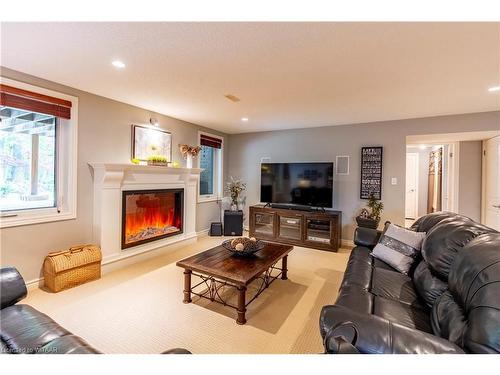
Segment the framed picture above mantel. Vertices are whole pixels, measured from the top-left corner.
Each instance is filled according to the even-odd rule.
[[[382,175],[383,147],[362,147],[361,152],[361,170],[360,193],[360,199],[369,199],[373,195],[374,199],[381,200],[382,184]]]
[[[132,125],[132,159],[136,159],[142,161],[147,161],[150,157],[160,156],[165,158],[167,163],[172,162],[172,134],[169,132],[158,128],[136,125]]]

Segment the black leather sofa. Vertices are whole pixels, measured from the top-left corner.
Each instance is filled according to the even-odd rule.
[[[357,228],[354,239],[356,246],[351,253],[336,303],[323,307],[320,317],[320,332],[324,340],[325,352],[334,353],[500,353],[500,233],[460,215],[446,212],[428,214],[416,221],[410,229],[427,233],[422,245],[421,258],[417,260],[408,277],[370,255],[381,233],[375,230],[364,228]]]
[[[7,354],[96,354],[101,353],[79,337],[66,330],[49,317],[30,306],[17,303],[27,296],[27,290],[23,278],[14,267],[1,267],[0,272],[0,295],[1,299],[0,320],[0,353]],[[186,349],[171,349],[164,354],[189,354]]]

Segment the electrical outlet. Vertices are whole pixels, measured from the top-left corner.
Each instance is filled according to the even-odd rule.
[[[391,177],[391,185],[397,185],[397,178],[393,177],[392,179]]]

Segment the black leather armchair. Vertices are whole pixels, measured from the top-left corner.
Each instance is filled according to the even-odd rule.
[[[68,353],[79,354],[95,354],[99,352],[78,336],[74,335],[60,326],[49,317],[30,306],[16,303],[26,297],[27,291],[23,278],[14,267],[2,267],[0,271],[1,299],[0,322],[0,349],[2,353],[19,354],[64,354]]]
[[[320,330],[327,353],[459,353],[500,353],[500,233],[460,215],[444,212],[423,216],[412,226],[413,230],[427,233],[422,245],[421,255],[409,276],[402,274],[383,262],[371,256],[371,251],[381,233],[371,229],[358,228],[355,233],[356,246],[351,253],[335,305],[323,306],[320,318]]]
[[[96,354],[100,352],[91,346],[87,342],[63,328],[48,316],[28,305],[16,304],[28,295],[26,286],[22,277],[14,267],[1,267],[0,272],[0,286],[1,298],[0,321],[0,353],[7,354]],[[164,354],[189,354],[190,352],[184,349],[171,349]]]

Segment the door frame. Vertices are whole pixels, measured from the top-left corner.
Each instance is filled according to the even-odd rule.
[[[406,174],[405,177],[405,219],[415,219],[419,217],[419,175],[420,157],[419,153],[415,152],[407,152],[406,155],[405,164],[408,157],[408,155],[414,155],[416,160],[415,164],[416,166],[414,173],[415,173],[415,208],[415,217],[413,218],[407,218],[406,215],[406,206],[408,202],[407,197]],[[405,173],[408,173],[407,169]]]
[[[480,216],[481,224],[487,225],[486,224],[487,207],[488,201],[488,197],[486,193],[487,173],[487,165],[488,157],[487,146],[487,142],[495,139],[496,138],[500,139],[500,135],[490,138],[482,140],[482,163],[481,170],[482,174],[481,179],[481,212]]]
[[[481,161],[481,173],[482,171],[481,180],[481,212],[480,216],[481,220],[481,224],[485,224],[486,220],[486,204],[487,200],[486,193],[486,164],[487,160],[486,151],[486,140],[482,140],[481,155],[482,156]]]
[[[460,148],[460,142],[448,142],[443,144],[443,152],[444,150],[444,146],[448,144],[448,154],[442,156],[447,158],[447,169],[444,177],[447,179],[447,191],[442,191],[442,197],[446,194],[447,198],[447,207],[442,207],[442,210],[449,211],[457,213],[459,209],[459,180]]]

